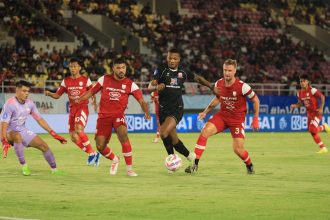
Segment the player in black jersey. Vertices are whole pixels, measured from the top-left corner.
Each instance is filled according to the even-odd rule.
[[[179,51],[173,48],[168,51],[167,58],[167,65],[160,66],[154,71],[153,78],[148,87],[149,91],[158,90],[159,94],[159,108],[160,134],[162,140],[168,154],[174,154],[174,149],[178,152],[186,157],[189,161],[193,161],[196,156],[194,152],[190,153],[189,151],[178,137],[176,129],[176,125],[181,121],[183,114],[184,106],[182,96],[182,91],[184,87],[184,83],[187,79],[196,81],[202,85],[209,87],[213,92],[214,86],[204,78],[196,74],[187,72],[179,65],[181,57]]]

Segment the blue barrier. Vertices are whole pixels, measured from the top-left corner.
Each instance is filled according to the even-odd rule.
[[[265,132],[286,132],[307,131],[307,118],[305,115],[285,114],[279,114],[275,115],[267,114],[261,114],[259,117],[260,131]],[[156,120],[155,115],[152,115],[152,119],[149,121],[145,120],[143,114],[126,114],[126,120],[129,132],[136,132],[140,133],[145,132],[156,132]],[[177,126],[178,132],[199,132],[203,126],[205,122],[197,120],[198,114],[185,114],[183,118]],[[58,114],[52,115],[43,115],[43,117],[57,133],[68,133],[67,127],[68,115],[66,114]],[[89,117],[85,132],[90,133],[95,133],[97,115],[92,113]],[[28,128],[37,133],[46,133],[30,116],[26,124]],[[254,116],[250,115],[246,117],[246,131],[251,131],[249,126]],[[322,121],[330,124],[330,115],[328,114],[323,116]],[[209,114],[206,119],[212,116]]]

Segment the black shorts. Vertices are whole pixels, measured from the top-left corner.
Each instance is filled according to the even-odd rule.
[[[159,113],[158,113],[160,125],[162,125],[167,117],[172,117],[176,120],[176,124],[177,124],[182,120],[183,114],[183,108],[177,107],[179,108],[171,110],[163,109],[159,108]]]

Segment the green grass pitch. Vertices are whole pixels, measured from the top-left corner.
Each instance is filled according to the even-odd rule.
[[[16,218],[29,219],[152,219],[202,219],[206,220],[213,219],[330,219],[330,154],[316,155],[317,148],[309,134],[305,133],[247,133],[246,145],[255,166],[256,175],[247,175],[245,166],[232,150],[230,136],[227,132],[210,138],[200,164],[198,173],[191,175],[185,174],[182,168],[172,175],[168,175],[164,165],[165,151],[161,143],[155,144],[151,142],[155,134],[129,134],[133,148],[134,164],[138,177],[127,177],[120,147],[115,134],[109,144],[121,158],[118,174],[114,176],[109,175],[110,161],[102,158],[100,167],[89,167],[85,164],[88,156],[70,142],[66,145],[61,145],[48,135],[41,135],[49,144],[55,155],[58,167],[66,172],[66,176],[51,176],[50,170],[41,153],[35,149],[26,150],[26,158],[33,176],[23,177],[14,152],[11,148],[7,159],[0,159],[0,219]],[[191,151],[199,134],[179,134],[180,138]],[[330,137],[322,132],[321,136],[325,145],[330,145]],[[185,158],[183,168],[188,165]]]

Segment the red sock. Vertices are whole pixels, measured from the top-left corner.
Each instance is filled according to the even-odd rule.
[[[249,156],[249,153],[246,151],[245,151],[240,155],[239,156],[243,161],[246,165],[250,165],[251,164],[251,160]]]
[[[316,144],[318,144],[320,148],[323,148],[324,146],[324,144],[321,139],[319,135],[317,134],[312,134],[312,136]]]
[[[196,155],[196,159],[200,159],[200,158],[202,155],[206,147],[207,139],[208,138],[206,138],[201,135],[199,135],[197,142],[195,146],[195,147],[194,151]]]
[[[132,148],[130,143],[128,139],[126,142],[122,143],[122,152],[127,166],[128,165],[132,165]]]
[[[107,147],[103,150],[99,152],[106,158],[112,160],[114,159],[115,155],[110,148],[111,147]]]
[[[89,154],[94,153],[94,151],[91,146],[90,143],[90,142],[87,136],[84,132],[80,132],[79,134],[78,132],[78,135],[81,140],[81,142],[83,146],[86,149],[82,149]]]

